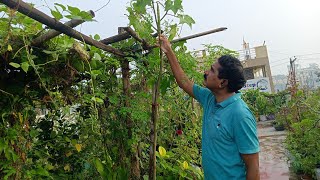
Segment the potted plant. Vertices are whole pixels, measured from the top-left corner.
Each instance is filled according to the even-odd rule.
[[[283,122],[276,119],[274,126],[275,130],[278,131],[284,131],[285,129],[284,123]]]
[[[285,128],[285,124],[286,118],[284,114],[278,113],[274,122],[273,121],[273,125],[276,131],[283,131]]]
[[[260,93],[256,99],[256,107],[259,114],[259,117],[260,121],[265,121],[267,120],[266,115],[268,111],[267,107],[268,101],[268,99],[264,96],[261,94]]]

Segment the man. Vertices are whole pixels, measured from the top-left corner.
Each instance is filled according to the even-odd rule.
[[[244,78],[242,65],[238,59],[228,55],[222,56],[213,64],[209,70],[205,71],[204,78],[204,84],[206,88],[200,87],[189,80],[180,66],[168,40],[162,35],[160,38],[161,46],[161,50],[165,53],[167,57],[176,80],[179,86],[188,94],[199,101],[203,108],[202,145],[202,163],[204,171],[204,175],[205,179],[214,180],[229,180],[233,179],[238,180],[244,179],[251,180],[255,180],[260,179],[259,172],[259,144],[256,127],[256,122],[254,117],[245,103],[241,98],[238,90],[242,88],[246,82]]]

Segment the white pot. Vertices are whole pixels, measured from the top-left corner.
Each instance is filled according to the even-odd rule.
[[[259,115],[260,122],[261,121],[266,121],[267,119],[266,115]]]

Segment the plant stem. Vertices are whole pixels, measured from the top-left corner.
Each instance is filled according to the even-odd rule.
[[[0,88],[0,92],[2,92],[3,93],[11,96],[14,97],[14,95],[5,91],[1,89]]]
[[[149,160],[149,179],[155,180],[156,178],[156,155],[157,135],[157,120],[159,119],[158,112],[158,101],[159,95],[160,83],[162,78],[163,60],[163,54],[161,50],[161,48],[159,53],[160,59],[160,67],[158,77],[153,87],[152,104],[151,125],[150,137],[151,143],[151,148]],[[160,16],[160,11],[159,4],[157,4],[157,11],[155,8],[154,2],[152,2],[152,7],[154,14],[155,19],[157,26],[157,30],[159,38],[161,34],[161,30],[160,21],[161,23]],[[161,47],[161,42],[160,45]]]

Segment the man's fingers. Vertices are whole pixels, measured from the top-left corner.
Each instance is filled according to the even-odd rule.
[[[162,40],[167,39],[165,35],[161,34],[160,36],[160,40]]]

